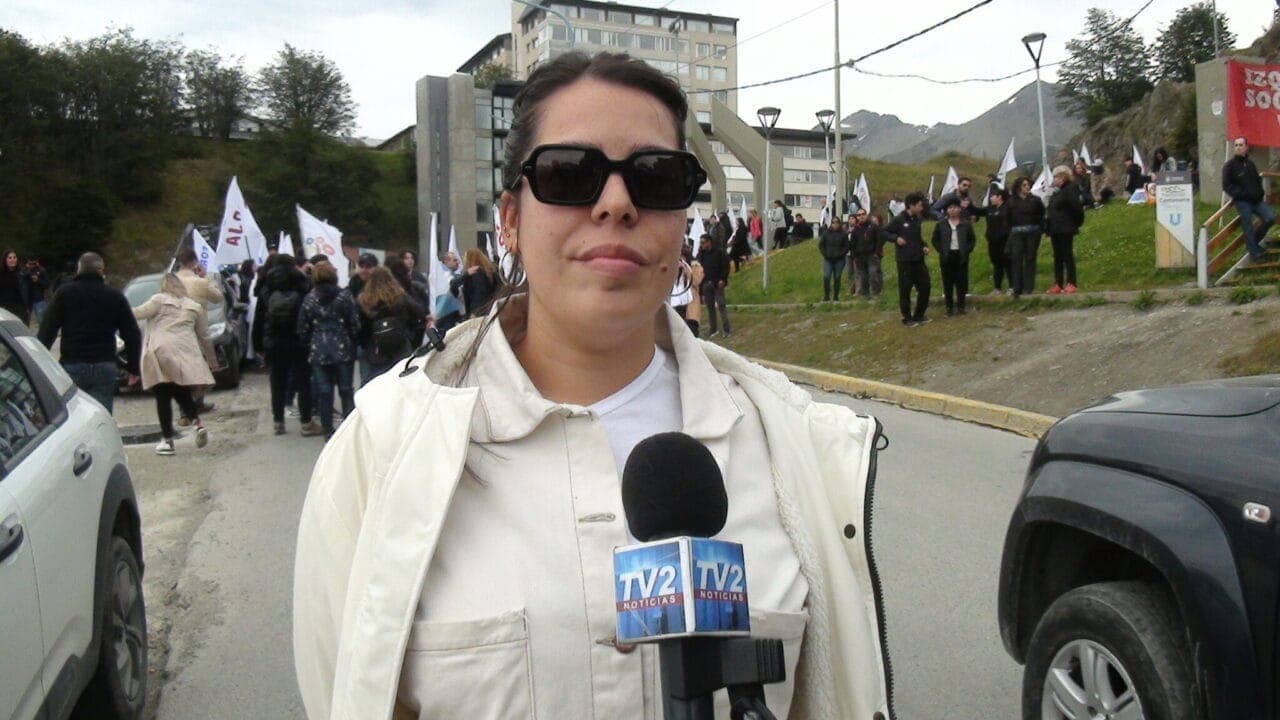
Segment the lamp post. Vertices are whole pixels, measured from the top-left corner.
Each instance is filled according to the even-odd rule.
[[[683,82],[680,81],[679,64],[679,53],[678,46],[680,25],[682,21],[678,18],[672,21],[668,27],[669,32],[673,35],[672,43],[673,51],[673,56],[675,60],[675,74],[679,83],[683,86]]]
[[[831,214],[837,209],[831,205],[834,203],[833,195],[832,178],[832,167],[829,140],[829,135],[835,114],[833,110],[827,109],[816,112],[816,116],[824,132],[824,147],[827,172],[827,197],[829,218],[835,216]]]
[[[1042,167],[1048,168],[1048,159],[1045,132],[1042,90],[1040,72],[1040,64],[1044,42],[1046,38],[1046,34],[1037,32],[1023,36],[1022,41],[1035,65],[1039,123],[1042,154]],[[1032,49],[1032,44],[1036,44],[1036,50]]]
[[[766,218],[769,213],[768,199],[770,175],[770,151],[771,135],[781,113],[779,108],[766,106],[758,109],[757,114],[761,127],[765,135],[765,157],[763,191],[764,201],[760,205],[766,209]],[[762,272],[762,289],[767,292],[768,284],[768,260],[773,228],[771,222],[769,228],[764,235],[764,256]]]

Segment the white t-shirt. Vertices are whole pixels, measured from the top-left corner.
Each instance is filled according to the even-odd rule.
[[[658,433],[680,431],[683,425],[677,364],[673,356],[655,345],[653,358],[646,369],[625,387],[588,407],[601,419],[621,478],[629,453],[641,440]]]

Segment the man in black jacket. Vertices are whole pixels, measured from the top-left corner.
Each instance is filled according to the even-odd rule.
[[[1261,178],[1256,166],[1248,156],[1249,145],[1241,136],[1233,141],[1234,156],[1224,166],[1222,177],[1223,191],[1231,197],[1240,217],[1242,230],[1251,257],[1254,262],[1262,261],[1264,254],[1261,244],[1277,218],[1266,202]],[[1254,214],[1263,222],[1256,230],[1253,226]]]
[[[850,291],[868,300],[872,293],[879,294],[879,285],[874,282],[879,270],[879,260],[877,256],[879,228],[867,220],[867,211],[861,208],[855,211],[853,223],[849,232],[852,264],[851,276],[853,280]]]
[[[921,226],[924,220],[925,200],[923,193],[913,192],[905,198],[906,210],[893,219],[885,228],[885,236],[895,243],[895,258],[898,269],[899,300],[903,324],[909,327],[917,326],[928,321],[925,315],[928,306],[931,284],[925,261],[929,249],[923,241]],[[917,292],[917,303],[914,313],[911,307],[911,291],[914,286]]]
[[[61,285],[46,310],[38,332],[39,340],[49,348],[61,331],[60,362],[77,386],[95,399],[111,413],[117,380],[116,339],[117,332],[125,344],[126,367],[132,381],[139,373],[141,334],[127,299],[121,292],[105,283],[103,258],[95,253],[86,253],[79,258],[75,279]]]
[[[947,315],[965,314],[968,286],[969,256],[976,244],[972,224],[961,221],[961,202],[953,198],[946,207],[946,217],[935,225],[931,242],[938,253],[943,284]]]
[[[972,185],[971,179],[967,177],[959,177],[956,189],[943,195],[930,208],[935,218],[940,221],[945,220],[947,213],[947,208],[952,201],[960,203],[960,221],[968,223],[972,222],[975,216],[983,215],[983,208],[974,206],[970,196]]]
[[[699,290],[702,303],[708,312],[710,333],[709,337],[714,337],[719,334],[717,330],[717,310],[723,325],[723,334],[728,337],[731,333],[729,318],[727,312],[725,293],[729,272],[729,257],[723,248],[715,246],[710,235],[704,233],[700,238],[700,248],[697,259],[703,270],[703,280]]]

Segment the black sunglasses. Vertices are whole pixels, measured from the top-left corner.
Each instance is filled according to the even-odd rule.
[[[696,157],[688,152],[673,150],[644,150],[633,153],[623,160],[613,161],[597,148],[568,145],[545,145],[535,148],[521,167],[520,177],[527,177],[534,197],[542,203],[567,206],[590,206],[598,200],[610,174],[620,172],[633,204],[638,208],[661,210],[687,209],[693,203],[707,176]],[[507,190],[513,190],[520,184],[518,176]]]

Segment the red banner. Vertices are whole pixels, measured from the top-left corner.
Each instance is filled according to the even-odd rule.
[[[1243,136],[1250,145],[1280,147],[1280,65],[1247,64],[1230,60],[1227,64],[1227,102],[1227,136],[1232,139]]]

